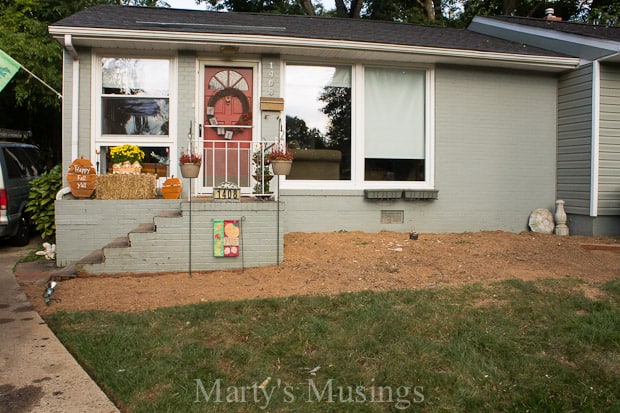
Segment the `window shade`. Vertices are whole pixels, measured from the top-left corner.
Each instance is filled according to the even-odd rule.
[[[410,70],[366,67],[365,72],[365,158],[395,159],[424,159],[425,125],[425,72],[420,70]]]

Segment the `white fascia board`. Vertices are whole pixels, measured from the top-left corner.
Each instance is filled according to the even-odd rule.
[[[565,45],[563,49],[574,51],[581,49],[590,55],[586,57],[591,60],[595,60],[610,55],[618,54],[620,51],[620,43],[616,41],[603,39],[598,39],[571,33],[562,32],[557,30],[535,27],[497,20],[485,17],[476,16],[469,25],[468,30],[508,40],[518,41],[539,47],[544,48],[540,43],[547,41],[555,42]],[[558,45],[557,49],[561,51],[562,47]],[[500,37],[498,31],[503,33]],[[510,36],[505,34],[510,32]]]
[[[470,50],[428,47],[361,42],[274,36],[261,35],[215,34],[134,30],[114,30],[86,28],[62,27],[55,26],[50,28],[50,33],[56,37],[70,33],[74,38],[74,42],[79,39],[89,40],[103,39],[123,41],[144,41],[175,44],[177,48],[181,44],[203,44],[207,43],[273,47],[297,47],[379,52],[388,52],[406,54],[415,54],[431,56],[484,60],[491,62],[499,62],[531,65],[548,68],[571,69],[579,66],[579,59],[566,57],[539,56]]]

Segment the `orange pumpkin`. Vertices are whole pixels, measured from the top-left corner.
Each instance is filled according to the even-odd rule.
[[[166,179],[162,185],[161,192],[164,199],[179,199],[181,195],[182,185],[180,179],[173,176],[170,178]]]
[[[90,198],[93,194],[96,188],[97,176],[96,170],[90,161],[86,159],[80,158],[73,161],[70,166],[66,178],[72,194],[75,198]]]

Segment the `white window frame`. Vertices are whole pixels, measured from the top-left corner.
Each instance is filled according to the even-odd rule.
[[[435,69],[433,65],[416,65],[369,63],[324,62],[291,60],[283,63],[280,89],[284,91],[286,86],[286,65],[309,65],[324,66],[328,65],[351,66],[352,86],[351,96],[352,116],[351,135],[351,180],[288,180],[281,176],[281,189],[326,190],[324,189],[343,190],[386,189],[434,189],[435,169],[435,139],[434,135],[435,123],[435,103],[434,99],[435,91]],[[425,82],[425,181],[365,181],[365,175],[364,166],[365,162],[364,99],[364,71],[366,67],[393,68],[424,70],[426,75]]]
[[[96,159],[101,166],[102,147],[115,146],[127,144],[133,144],[145,147],[169,147],[169,160],[177,159],[177,118],[177,59],[176,55],[169,53],[158,54],[134,52],[130,53],[113,50],[102,49],[93,52],[91,59],[92,68],[91,73],[92,78],[91,91],[91,159]],[[169,86],[168,105],[169,115],[168,135],[111,135],[102,133],[102,58],[160,59],[169,61]],[[174,166],[174,162],[169,161],[169,174],[174,172],[170,168]]]

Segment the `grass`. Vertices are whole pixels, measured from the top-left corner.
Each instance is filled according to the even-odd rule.
[[[27,254],[19,258],[16,263],[25,263],[37,261],[45,260],[45,256],[38,255],[35,253],[39,250],[32,249],[30,250],[29,250]]]
[[[529,282],[515,280],[489,285],[409,291],[349,293],[328,297],[299,297],[199,304],[134,314],[102,312],[58,312],[47,319],[53,330],[124,412],[255,412],[380,412],[399,411],[444,412],[484,411],[491,412],[620,412],[620,279],[600,286],[595,299],[580,281],[564,279]]]

